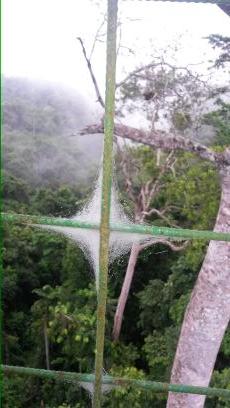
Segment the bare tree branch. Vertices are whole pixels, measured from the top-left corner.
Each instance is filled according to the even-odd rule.
[[[164,215],[164,210],[162,211],[155,209],[157,208],[153,208],[147,212],[144,212],[144,213],[145,216],[149,216],[153,214],[156,214],[169,225],[172,227],[176,228],[178,227],[175,223],[170,220],[165,216]]]
[[[176,251],[180,251],[184,250],[187,246],[189,242],[190,241],[186,241],[181,245],[176,245],[170,241],[162,238],[163,239],[159,239],[151,240],[143,244],[140,244],[139,250],[142,251],[142,250],[147,248],[153,245],[159,244],[163,244],[169,246],[171,250]]]
[[[114,323],[112,336],[114,341],[116,341],[119,339],[122,323],[124,312],[130,289],[133,277],[138,256],[140,251],[150,246],[158,243],[162,243],[170,247],[174,251],[179,251],[184,250],[187,244],[187,240],[183,245],[179,246],[172,243],[166,239],[163,238],[161,239],[152,240],[147,243],[143,244],[134,243],[131,249],[128,266],[126,272],[120,296],[118,302],[114,319]]]
[[[171,151],[166,159],[164,164],[162,166],[159,174],[156,180],[153,185],[151,190],[148,195],[147,208],[149,208],[151,202],[159,191],[159,184],[161,179],[165,173],[167,169],[171,167],[170,162],[174,153],[174,151]]]
[[[151,146],[155,148],[160,148],[163,150],[180,150],[189,152],[197,154],[200,158],[205,159],[213,163],[219,167],[230,166],[230,156],[229,149],[225,149],[222,153],[216,152],[209,148],[199,143],[196,143],[189,139],[182,136],[178,134],[169,134],[165,132],[161,131],[157,131],[151,132],[144,130],[135,128],[122,124],[115,124],[114,133],[118,136],[123,138],[127,138],[133,141]],[[93,134],[104,133],[104,128],[102,123],[90,125],[80,131],[79,135],[89,134]]]
[[[148,79],[148,77],[146,73],[144,74],[140,74],[144,71],[147,71],[148,69],[160,67],[167,67],[176,71],[185,71],[189,77],[192,77],[199,81],[199,82],[204,83],[198,74],[193,74],[191,70],[186,66],[174,66],[171,64],[166,62],[161,56],[157,58],[161,61],[157,62],[152,62],[148,64],[134,70],[130,73],[122,80],[116,84],[116,89],[120,87],[125,84],[128,80],[134,76],[138,76],[142,79]],[[196,65],[194,64],[189,64],[192,65]],[[152,78],[149,80],[153,80]],[[198,65],[200,64],[195,64]]]
[[[127,165],[127,161],[125,153],[120,147],[118,143],[117,145],[117,148],[119,152],[119,156],[121,157],[120,165],[124,176],[126,188],[126,191],[130,199],[134,202],[135,202],[135,198],[132,186],[132,183],[130,179],[128,170]]]
[[[156,67],[161,65],[161,62],[157,63],[151,63],[137,69],[136,69],[127,75],[123,80],[116,84],[116,89],[120,87],[129,80],[132,76],[136,75],[140,72],[141,72],[145,69]]]
[[[90,73],[91,77],[96,93],[98,100],[99,103],[101,104],[102,108],[105,108],[105,105],[100,93],[98,85],[95,77],[93,72],[90,60],[87,56],[83,41],[82,40],[80,37],[77,37],[81,45],[83,54],[85,59],[87,63],[88,69]]]
[[[106,20],[106,15],[105,13],[102,21],[97,30],[95,35],[93,44],[91,50],[89,58],[89,60],[90,62],[95,48],[96,42],[100,40],[98,40],[99,34]]]

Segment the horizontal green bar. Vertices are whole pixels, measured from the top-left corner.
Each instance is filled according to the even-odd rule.
[[[99,225],[98,223],[88,222],[84,222],[76,220],[71,219],[59,218],[43,216],[34,216],[21,214],[11,213],[2,213],[1,216],[3,221],[24,224],[36,224],[52,226],[56,226],[76,228],[91,229],[99,229]]]
[[[111,224],[111,230],[114,230],[129,233],[134,233],[150,235],[157,236],[165,236],[170,238],[191,239],[213,240],[222,241],[230,241],[230,233],[222,233],[211,231],[203,231],[186,229],[178,228],[172,228],[153,226],[147,226],[135,224],[131,225],[117,224],[115,225]]]
[[[150,226],[134,224],[115,224],[111,223],[109,228],[113,231],[119,231],[124,233],[149,235],[156,236],[165,236],[170,238],[189,239],[193,240],[198,239],[206,240],[225,241],[230,242],[230,233],[226,233],[211,231],[203,231],[186,229],[178,228],[171,228],[154,226]],[[84,222],[71,219],[56,218],[52,217],[36,216],[31,216],[22,214],[6,213],[2,213],[1,216],[3,221],[16,223],[29,224],[37,224],[51,226],[56,226],[76,228],[91,229],[99,229],[99,223]]]
[[[230,390],[217,388],[195,386],[179,384],[171,384],[160,382],[122,378],[112,377],[107,375],[102,377],[102,384],[110,384],[116,386],[124,386],[122,387],[133,386],[147,390],[151,390],[155,392],[165,393],[170,392],[194,394],[205,395],[215,397],[222,397],[230,400]],[[14,366],[1,365],[1,370],[6,374],[13,374],[37,376],[41,378],[73,383],[80,382],[93,383],[95,379],[94,374],[87,374],[48,370]]]

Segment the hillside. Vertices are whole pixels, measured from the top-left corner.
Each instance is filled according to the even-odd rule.
[[[89,122],[92,116],[83,97],[72,90],[66,89],[58,85],[32,81],[16,78],[4,78],[3,85],[3,116],[4,166],[5,172],[23,180],[32,186],[59,186],[66,183],[77,186],[81,183],[85,183],[99,161],[101,153],[101,136],[88,136],[80,137],[71,135],[76,134],[76,130],[81,128]]]

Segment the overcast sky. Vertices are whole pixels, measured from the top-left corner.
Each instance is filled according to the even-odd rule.
[[[2,0],[3,14],[3,38],[2,42],[3,48],[2,56],[3,60],[2,69],[5,76],[19,76],[60,82],[76,89],[87,97],[92,97],[93,90],[79,44],[75,37],[80,36],[84,39],[87,50],[91,49],[95,33],[103,19],[103,14],[106,8],[106,2],[89,0]],[[201,62],[210,59],[211,52],[206,43],[202,38],[212,33],[219,33],[230,37],[230,18],[215,5],[207,4],[195,4],[160,2],[133,0],[120,0],[119,4],[120,18],[122,22],[121,37],[121,43],[124,47],[118,60],[117,74],[119,79],[130,69],[145,61],[149,61],[158,48],[164,49],[168,45],[174,46],[176,42],[179,47],[176,58],[184,64]],[[104,37],[101,37],[102,42],[97,43],[92,60],[93,66],[102,89],[104,85],[105,61],[105,50]],[[128,47],[133,50],[134,54],[129,52]]]

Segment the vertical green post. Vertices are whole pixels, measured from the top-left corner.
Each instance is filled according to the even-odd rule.
[[[113,164],[113,140],[114,122],[115,100],[115,82],[116,60],[116,40],[117,18],[117,6],[118,0],[108,0],[107,25],[107,41],[106,64],[106,95],[105,102],[104,139],[103,166],[101,209],[100,237],[99,280],[97,318],[96,347],[95,368],[95,379],[93,401],[93,408],[101,408],[101,394],[103,361],[105,326],[105,321],[107,290],[108,262],[109,250],[109,238],[110,232],[109,228],[110,210],[111,195]]]

